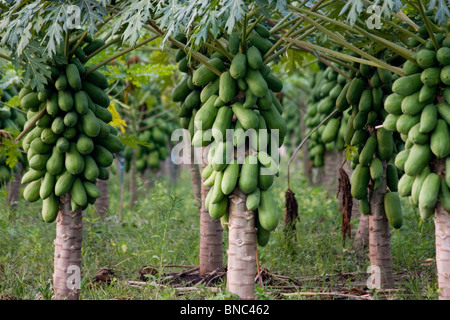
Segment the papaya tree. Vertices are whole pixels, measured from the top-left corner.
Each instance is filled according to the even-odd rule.
[[[0,124],[1,140],[0,173],[0,186],[6,186],[6,205],[15,210],[19,201],[20,189],[20,181],[22,173],[22,168],[27,165],[26,160],[20,148],[20,143],[15,143],[15,139],[22,129],[26,121],[25,112],[13,104],[18,100],[14,98],[18,92],[16,83],[11,81],[11,77],[5,77],[0,82],[1,93],[0,94]]]
[[[408,198],[410,204],[418,209],[422,220],[429,220],[434,214],[437,271],[438,273],[439,299],[450,300],[450,283],[448,277],[448,253],[449,241],[445,235],[449,233],[449,227],[450,207],[449,203],[450,141],[450,120],[449,116],[450,106],[450,66],[450,36],[447,22],[441,25],[432,12],[426,12],[420,1],[417,6],[420,19],[420,25],[416,34],[420,40],[412,37],[408,39],[408,44],[415,53],[413,60],[406,61],[403,65],[404,76],[397,79],[393,84],[392,89],[393,93],[388,97],[385,108],[388,113],[383,125],[386,129],[399,133],[406,147],[395,157],[395,166],[405,174],[401,177],[398,187],[400,195]]]
[[[315,12],[310,9],[291,5],[287,7],[298,14],[297,20],[305,20],[316,30],[316,34],[321,34],[337,43],[345,51],[337,51],[326,44],[322,45],[305,40],[301,37],[284,39],[300,50],[320,50],[323,59],[329,60],[348,70],[351,80],[345,85],[337,99],[334,112],[350,114],[345,126],[344,141],[346,148],[347,160],[351,159],[351,165],[354,170],[350,181],[352,197],[359,201],[359,211],[369,215],[369,254],[372,266],[379,267],[382,275],[381,282],[382,287],[392,287],[393,283],[390,247],[389,222],[394,228],[401,226],[401,211],[397,188],[398,173],[392,161],[402,144],[399,137],[381,127],[386,116],[384,109],[384,100],[391,90],[392,82],[403,73],[398,66],[406,60],[412,60],[412,52],[396,42],[398,38],[412,33],[408,30],[391,22],[386,28],[386,34],[390,35],[382,38],[365,30],[366,26],[360,19],[356,18],[351,26],[344,22],[330,18],[326,14]],[[356,39],[351,43],[336,34],[334,30],[344,30],[353,34]],[[336,6],[331,6],[328,12],[336,10]],[[326,123],[322,133],[329,129]],[[384,203],[383,198],[389,199]]]
[[[200,53],[208,59],[197,62],[195,53],[191,60],[180,51],[179,69],[185,71],[186,75],[174,90],[172,100],[181,102],[180,111],[182,126],[190,132],[193,147],[208,147],[207,154],[203,157],[208,160],[202,169],[203,185],[209,189],[204,202],[204,207],[216,224],[221,222],[228,234],[229,248],[228,252],[227,289],[244,299],[254,299],[254,280],[256,273],[256,256],[257,244],[264,246],[268,243],[270,234],[278,224],[279,216],[270,188],[274,180],[277,170],[276,154],[269,155],[270,146],[277,151],[287,133],[286,123],[282,116],[282,107],[275,94],[283,89],[283,83],[272,73],[268,64],[271,60],[267,56],[273,45],[268,27],[261,16],[245,14],[242,20],[229,32],[225,32],[202,39]],[[221,231],[210,229],[211,236],[216,235],[221,239]],[[186,40],[196,41],[195,37],[185,34]]]
[[[82,233],[82,213],[89,204],[94,204],[101,194],[96,184],[98,180],[109,180],[108,168],[112,165],[115,154],[123,150],[123,144],[119,137],[117,128],[109,124],[113,120],[110,108],[110,98],[106,92],[110,84],[99,68],[118,57],[155,39],[151,37],[145,39],[132,48],[128,47],[93,64],[100,52],[118,41],[108,33],[102,37],[98,36],[98,28],[104,26],[109,18],[105,1],[87,4],[83,1],[74,1],[71,6],[58,2],[36,1],[32,6],[19,2],[8,5],[2,16],[1,23],[3,32],[2,45],[7,46],[11,54],[7,59],[23,68],[23,87],[18,94],[21,108],[26,111],[27,120],[22,131],[15,140],[21,140],[28,159],[29,166],[21,181],[25,185],[24,197],[27,202],[42,200],[42,219],[48,223],[56,221],[56,230],[53,285],[55,299],[78,299],[80,290]],[[73,23],[74,8],[76,15]]]
[[[349,12],[346,20],[350,25],[311,10],[292,6],[287,6],[323,33],[354,53],[345,56],[319,45],[293,39],[286,39],[302,50],[305,47],[321,51],[323,55],[335,58],[359,63],[359,67],[346,95],[347,101],[352,107],[353,125],[348,125],[349,136],[347,141],[352,145],[353,137],[367,142],[359,145],[352,165],[355,171],[352,177],[352,195],[360,199],[360,211],[373,212],[369,217],[370,229],[370,254],[372,265],[378,265],[376,260],[381,261],[382,285],[390,286],[390,262],[384,258],[389,254],[389,233],[387,221],[394,227],[402,225],[399,195],[409,196],[414,205],[418,206],[424,218],[429,217],[434,211],[437,201],[441,184],[437,177],[444,172],[433,170],[433,158],[446,158],[445,152],[435,151],[425,148],[429,137],[419,131],[420,112],[425,109],[424,104],[434,103],[439,111],[439,102],[446,102],[442,93],[445,88],[445,63],[445,47],[441,52],[442,61],[437,60],[437,51],[446,46],[445,41],[449,15],[448,9],[442,1],[429,3],[426,11],[421,1],[408,3],[408,11],[421,15],[410,18],[396,12],[402,9],[401,2],[390,8],[383,6],[381,10],[388,12],[392,8],[391,19],[385,15],[379,17],[386,27],[382,33],[367,32],[365,22],[359,15],[364,16],[364,6],[362,2],[355,1],[344,6],[337,5],[329,9],[342,13]],[[371,130],[370,125],[361,127],[361,123],[368,124],[369,114],[364,115],[361,111],[366,103],[365,91],[372,87],[372,108],[375,100],[374,89],[378,91],[376,73],[384,95],[382,106]],[[335,27],[363,37],[372,42],[370,51],[361,50],[365,45],[350,43],[332,33]],[[430,173],[434,173],[428,181],[429,185],[423,193],[424,204],[420,207],[420,187]],[[440,125],[433,124],[427,133],[441,130],[445,132],[444,122],[440,121]],[[440,275],[441,297],[445,297],[445,277]],[[366,163],[368,154],[372,154],[372,149],[376,157],[371,159],[369,168],[361,163]],[[402,174],[413,147],[415,151],[408,164],[408,173]],[[436,108],[429,106],[424,114],[436,114]],[[413,53],[420,47],[431,52]],[[377,171],[381,178],[374,179],[374,175]],[[420,59],[427,61],[420,67]],[[419,165],[412,159],[420,158]],[[369,188],[367,192],[363,186],[367,184]],[[425,194],[433,194],[427,200]],[[422,102],[418,99],[422,92]],[[411,190],[415,183],[414,194]],[[378,157],[382,163],[377,164]],[[379,233],[375,236],[374,230]],[[368,5],[374,4],[368,1]]]

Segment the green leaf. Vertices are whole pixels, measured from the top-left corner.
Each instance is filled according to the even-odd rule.
[[[344,152],[345,160],[348,161],[352,161],[357,154],[358,154],[357,147],[346,144],[345,147]]]
[[[42,52],[36,47],[29,47],[24,51],[22,59],[25,63],[24,84],[30,82],[30,86],[38,91],[44,90],[47,83],[47,78],[51,78],[51,72],[44,60],[41,56]]]

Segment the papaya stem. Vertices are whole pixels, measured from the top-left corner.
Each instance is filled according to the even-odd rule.
[[[204,65],[210,70],[220,77],[221,73],[219,70],[208,63],[208,58],[202,54],[198,52],[192,52],[192,56],[197,60]],[[149,22],[150,26],[144,25],[144,28],[162,37],[164,34],[158,27],[156,24],[151,21],[147,21]],[[189,52],[189,51],[184,44],[171,37],[168,37],[168,41],[169,41],[180,49],[181,49],[187,53]]]
[[[301,148],[306,142],[312,134],[316,131],[326,122],[339,111],[336,109],[331,113],[314,128],[309,132],[297,147],[292,155],[289,160],[287,166],[287,173],[288,189],[290,186],[290,170],[289,172],[290,165],[293,159]]]
[[[360,34],[369,38],[381,44],[387,48],[401,55],[409,60],[414,61],[412,53],[408,50],[392,42],[372,34],[355,25],[351,27],[345,24],[318,13],[307,10],[290,5],[287,7],[300,13],[303,18],[331,37],[335,39],[340,43],[346,43],[346,47],[353,51],[362,55],[360,50],[346,42],[344,38],[338,36],[334,33],[323,27],[319,25],[314,20],[304,15],[310,15],[321,20],[328,22],[334,25],[342,28],[350,32],[357,30]],[[359,52],[355,51],[355,49],[360,51]],[[369,56],[365,58],[370,59]]]
[[[428,33],[435,49],[437,50],[439,49],[439,45],[435,37],[430,21],[426,15],[425,10],[423,6],[423,4],[421,0],[417,0],[419,11],[420,14],[424,22]]]
[[[246,38],[248,38],[248,36],[252,31],[256,25],[264,19],[264,17],[262,16],[260,17],[253,22],[246,30]]]
[[[116,37],[116,38],[109,41],[86,57],[86,61],[88,61],[89,60],[100,52],[107,48],[113,44],[119,41],[120,39],[120,37]]]
[[[127,48],[108,58],[90,68],[86,71],[85,76],[86,76],[96,70],[110,62],[127,53],[149,42],[150,42],[159,37],[158,35],[154,35],[149,38],[142,41],[135,45],[135,46]]]
[[[276,49],[276,48],[280,46],[282,42],[281,38],[280,40],[277,41],[263,57],[263,59],[267,59]],[[287,36],[291,35],[294,31],[294,30],[305,20],[301,17],[300,16],[298,20],[290,30],[285,33],[285,36]],[[325,0],[319,0],[311,9],[312,11],[316,10],[316,8]],[[303,5],[305,2],[302,4]]]
[[[68,56],[69,50],[69,43],[70,37],[69,39],[70,33],[69,29],[68,31],[65,32],[65,38],[64,51],[64,55],[67,56]]]
[[[304,16],[304,19],[317,27],[320,30],[331,37],[333,39],[340,45],[345,47],[376,64],[374,65],[384,68],[400,75],[403,75],[403,71],[400,69],[392,66],[378,59],[349,43],[339,36],[323,27],[308,17]],[[409,59],[413,59],[412,57]]]
[[[13,59],[7,56],[0,53],[0,58],[7,60],[7,61],[12,62],[13,60]]]
[[[36,123],[46,112],[46,106],[44,106],[42,110],[31,120],[20,134],[16,137],[15,142],[18,142],[22,137],[26,135]]]
[[[9,108],[13,109],[19,112],[26,114],[27,112],[21,109],[11,105],[0,100],[0,104],[2,104],[8,107]]]
[[[74,47],[69,51],[68,55],[69,59],[72,57],[76,50],[81,44],[85,37],[87,36],[88,30],[85,30],[80,36],[78,39],[78,40]]]

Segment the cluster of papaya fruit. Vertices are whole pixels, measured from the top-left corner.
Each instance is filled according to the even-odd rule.
[[[149,121],[143,121],[142,127],[149,127],[140,133],[138,137],[139,141],[136,152],[136,160],[133,156],[133,151],[131,147],[126,147],[124,151],[125,163],[125,170],[127,173],[130,169],[131,161],[136,161],[136,165],[138,172],[143,173],[148,169],[160,169],[160,162],[166,159],[170,155],[169,144],[169,140],[168,138],[176,128],[175,122],[166,122],[157,120],[157,124],[151,127],[149,125]]]
[[[325,67],[321,64],[322,68],[314,76],[313,87],[309,99],[305,116],[305,124],[308,130],[307,134],[319,125],[330,113],[334,111],[338,98],[347,82],[347,79],[341,74],[332,69],[330,66]],[[349,114],[340,109],[336,114],[323,125],[318,128],[310,137],[307,144],[309,152],[309,157],[312,162],[314,167],[322,167],[324,164],[324,155],[325,151],[342,151],[345,147],[344,137],[345,129],[349,118]]]
[[[108,168],[113,162],[114,154],[124,149],[116,129],[107,123],[112,122],[112,116],[108,108],[110,102],[109,97],[104,91],[109,85],[105,76],[97,70],[90,72],[77,57],[71,57],[67,63],[50,66],[51,70],[51,78],[45,90],[37,92],[27,85],[20,90],[19,95],[21,105],[27,112],[27,121],[25,127],[39,117],[34,126],[23,139],[23,147],[27,154],[29,168],[22,178],[22,184],[27,184],[23,194],[26,201],[33,202],[43,199],[42,217],[45,222],[53,222],[56,218],[59,208],[61,196],[70,193],[72,210],[85,209],[89,204],[93,204],[101,195],[96,183],[97,179],[107,180],[109,176]],[[84,55],[91,54],[93,40],[81,50]]]
[[[424,27],[420,27],[418,35],[428,40],[426,45],[416,45],[415,61],[406,61],[403,65],[403,71],[405,75],[396,80],[393,84],[392,89],[393,93],[386,98],[385,109],[389,113],[384,122],[384,128],[393,132],[398,132],[406,147],[395,157],[395,165],[405,173],[399,180],[399,194],[408,198],[411,205],[419,208],[421,218],[425,220],[432,216],[438,199],[446,209],[450,211],[450,87],[450,35],[446,33],[436,33],[434,37],[439,47],[435,48]],[[444,178],[433,172],[434,162],[438,159],[446,162],[446,173]]]
[[[263,63],[263,57],[273,45],[270,39],[271,34],[262,23],[257,23],[252,30],[246,30],[246,38],[242,39],[241,33],[235,32],[228,36],[223,36],[219,41],[227,48],[227,52],[215,53],[209,56],[208,64],[220,72],[220,76],[204,64],[199,65],[195,70],[187,64],[187,56],[179,60],[180,70],[187,72],[185,77],[174,90],[172,94],[173,100],[182,102],[179,115],[181,126],[190,132],[193,146],[198,147],[211,145],[208,151],[208,162],[202,173],[205,185],[211,187],[206,199],[206,208],[213,219],[220,219],[225,227],[228,220],[228,196],[237,187],[247,195],[246,205],[248,210],[257,212],[256,217],[258,245],[266,246],[271,232],[278,224],[279,216],[270,188],[278,171],[277,163],[266,150],[277,150],[283,142],[287,132],[287,124],[282,116],[283,108],[275,94],[283,89],[283,83],[271,72],[271,68]],[[176,56],[183,56],[182,50]],[[246,149],[243,153],[238,151]]]
[[[2,104],[1,102],[9,102],[12,98],[18,94],[16,87],[12,86],[8,88],[3,90],[0,95],[0,130],[13,131],[17,132],[22,130],[24,125],[26,121],[26,118],[24,114],[12,108],[10,108]],[[1,186],[9,182],[11,178],[13,173],[17,172],[18,168],[17,166],[10,168],[6,163],[8,157],[4,154],[0,154],[0,186]],[[25,167],[26,163],[26,159],[21,153],[18,157],[18,161],[22,163]]]
[[[357,72],[351,74],[352,81],[346,84],[336,102],[336,109],[343,110],[348,109],[350,116],[345,129],[344,138],[345,143],[355,148],[351,165],[354,170],[350,180],[352,196],[359,201],[359,211],[364,214],[370,214],[369,190],[378,190],[385,174],[388,190],[384,196],[384,210],[390,225],[395,228],[400,228],[403,223],[403,216],[397,187],[400,173],[393,163],[396,155],[403,146],[397,143],[398,139],[395,133],[389,131],[381,126],[388,114],[383,107],[383,103],[391,92],[393,83],[397,77],[388,70],[360,64]]]

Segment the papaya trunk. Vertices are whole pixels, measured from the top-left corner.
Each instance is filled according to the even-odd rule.
[[[361,250],[366,249],[369,243],[369,215],[361,214],[359,217],[358,228],[355,235],[354,239],[354,243],[353,245],[356,250]]]
[[[103,217],[108,213],[109,209],[109,204],[108,185],[108,181],[106,180],[100,180],[100,178],[97,182],[97,185],[101,193],[101,197],[97,199],[95,203],[95,207],[100,217]]]
[[[324,169],[323,167],[317,168],[319,167],[312,167],[312,184],[315,185],[321,185],[323,182],[323,173]]]
[[[309,152],[308,148],[304,147],[302,149],[302,153],[303,169],[305,176],[311,184],[313,182],[312,169],[312,164],[309,158]],[[303,112],[302,111],[300,118],[300,124],[301,136],[304,137],[306,136],[306,125],[304,121],[304,117],[305,113]]]
[[[336,196],[337,188],[337,184],[338,166],[339,168],[337,153],[332,151],[326,151],[324,155],[324,175],[323,180],[327,193],[330,198],[334,198]]]
[[[7,184],[7,195],[6,202],[7,206],[9,206],[12,211],[16,211],[18,203],[20,194],[21,178],[21,172],[22,168],[21,163],[17,163],[18,167],[17,171],[14,175],[14,180]]]
[[[222,267],[222,261],[223,251],[222,238],[223,230],[220,219],[212,219],[207,210],[205,204],[206,196],[210,188],[206,187],[201,182],[201,190],[200,229],[200,242],[199,265],[199,272],[201,276],[205,275],[217,269]],[[205,156],[206,148],[203,148],[202,157],[202,167],[206,167]],[[200,181],[204,181],[199,175]]]
[[[257,273],[256,266],[256,259],[257,241],[255,223],[255,212],[246,210],[246,195],[238,188],[235,189],[230,197],[229,212],[229,243],[228,258],[227,281],[227,290],[232,293],[237,294],[241,299],[250,300],[255,299],[254,290],[254,281]]]
[[[137,176],[137,170],[136,163],[135,159],[136,159],[135,155],[135,151],[133,151],[133,155],[131,160],[130,163],[129,179],[130,199],[130,207],[134,206],[138,200]]]
[[[393,288],[394,282],[392,271],[392,262],[390,242],[390,235],[389,224],[384,209],[384,195],[387,189],[386,178],[386,163],[384,160],[383,165],[383,173],[382,182],[379,188],[371,192],[369,200],[370,201],[371,213],[369,216],[369,254],[373,277],[372,278],[373,281],[379,281],[380,288]],[[379,276],[379,279],[375,278]]]
[[[359,251],[368,247],[369,243],[369,215],[360,214],[359,209],[359,201],[353,198],[352,209],[352,216],[351,214],[352,219],[357,219],[359,218],[357,231],[354,236],[353,248]],[[351,178],[352,171],[347,161],[343,167],[347,175]],[[340,197],[340,206],[342,206]]]
[[[55,246],[54,265],[53,281],[54,295],[54,300],[79,300],[81,277],[81,259],[82,237],[82,213],[81,209],[74,211],[71,210],[70,199],[70,194],[60,197],[60,207],[56,221],[56,238],[54,242]]]
[[[202,199],[201,188],[202,182],[200,173],[199,166],[195,161],[195,149],[193,148],[189,148],[191,149],[190,162],[190,170],[191,180],[193,191],[195,201],[199,214],[202,206]],[[202,168],[204,168],[203,164],[203,160],[202,163]]]
[[[436,208],[434,220],[435,224],[435,235],[436,257],[436,261],[438,277],[439,295],[439,300],[450,300],[450,212],[447,211],[439,201]],[[435,168],[435,172],[440,173],[445,169],[444,161],[440,160]]]

